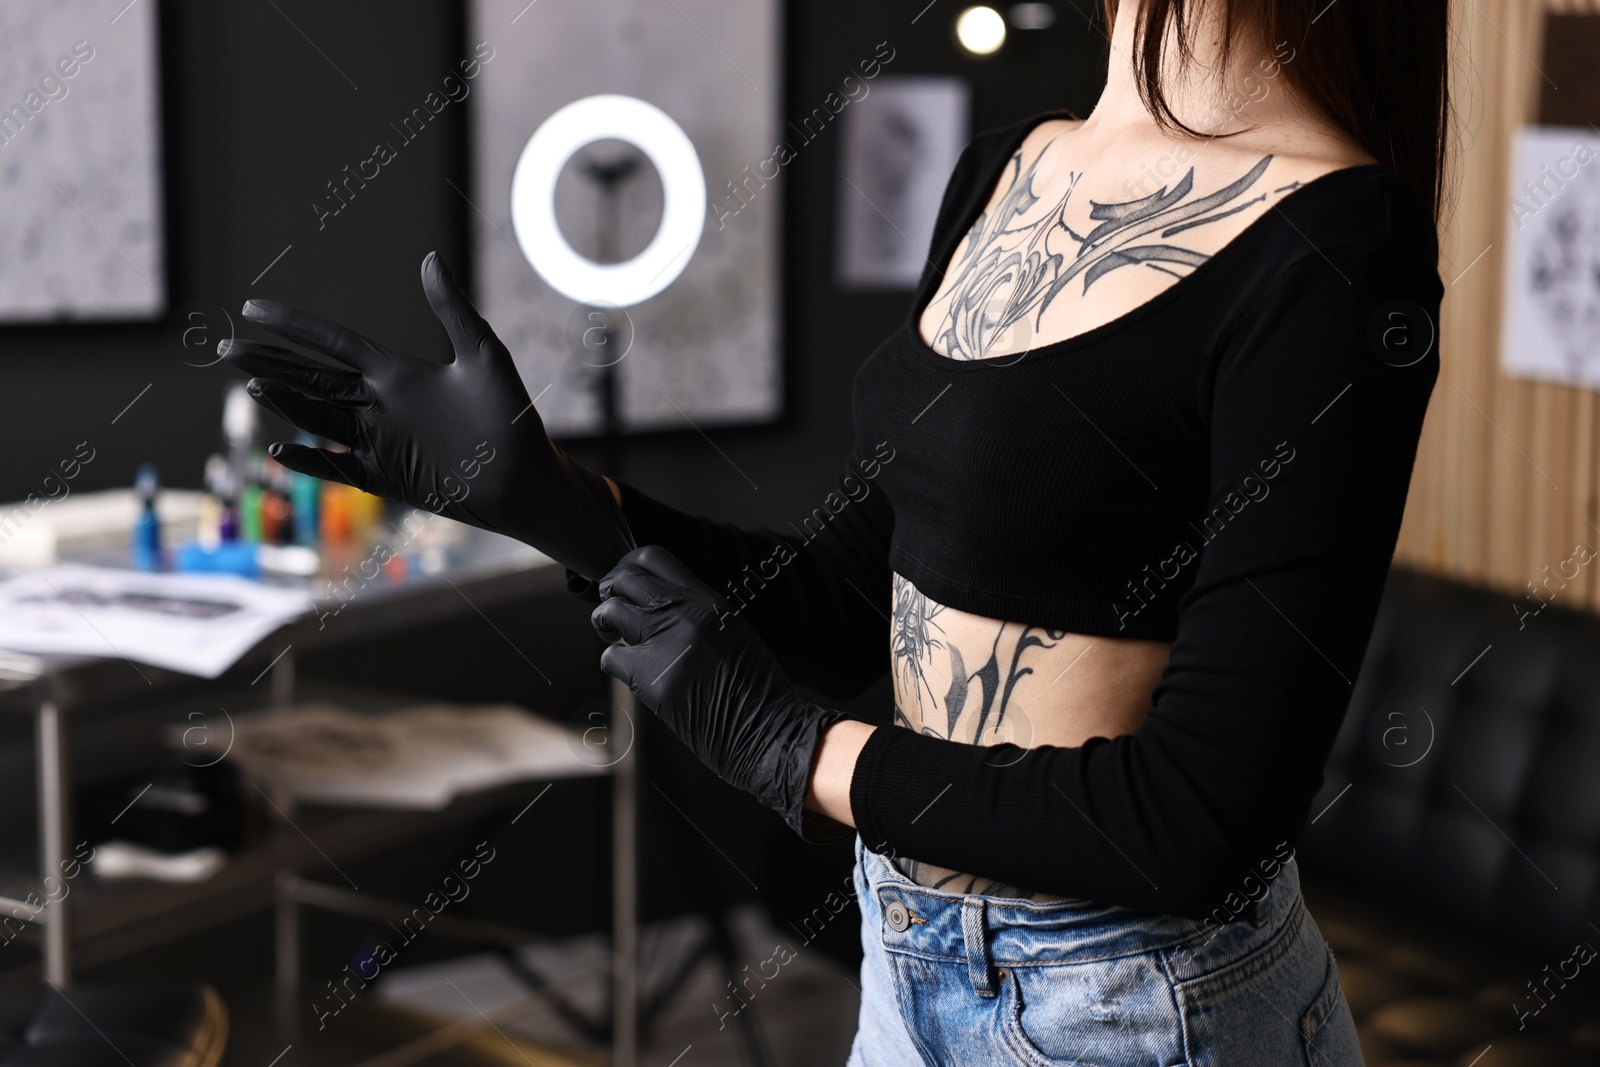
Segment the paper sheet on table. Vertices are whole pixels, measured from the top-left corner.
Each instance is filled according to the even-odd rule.
[[[270,633],[311,609],[310,593],[265,586],[242,578],[225,575],[151,574],[65,563],[0,581],[0,649],[28,652],[116,657],[209,678],[217,677]]]
[[[455,795],[519,780],[541,780],[602,773],[614,758],[605,748],[602,727],[582,733],[512,705],[467,706],[422,705],[389,712],[365,713],[326,704],[303,704],[236,716],[227,758],[237,763],[249,777],[284,790],[299,801],[336,805],[437,810],[446,807]]]

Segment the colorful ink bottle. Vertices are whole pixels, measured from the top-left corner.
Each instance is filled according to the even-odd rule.
[[[279,545],[293,543],[292,507],[288,493],[290,472],[271,457],[262,456],[262,481],[259,514],[260,538],[263,543]]]
[[[323,481],[319,500],[319,532],[324,543],[341,544],[350,541],[354,530],[353,499],[354,489],[341,483]]]
[[[313,547],[318,544],[320,527],[319,507],[322,481],[314,477],[298,472],[289,472],[289,496],[294,525],[293,538],[295,543]],[[309,435],[301,431],[296,437],[296,443],[314,448],[317,442]]]
[[[150,572],[162,570],[161,524],[156,508],[156,498],[159,487],[157,472],[153,465],[145,463],[139,469],[136,477],[135,488],[140,510],[134,525],[132,543],[132,565],[135,570]]]
[[[250,465],[259,425],[259,407],[249,395],[243,382],[230,383],[225,395],[223,414],[223,434],[226,444],[227,469],[225,491],[220,494],[226,505],[222,527],[222,541],[227,542],[235,540],[259,541],[259,494],[252,492]]]
[[[222,541],[225,505],[221,495],[224,488],[226,461],[222,456],[214,454],[207,459],[204,470],[204,481],[206,492],[200,504],[197,538],[199,545],[206,550],[214,550]]]

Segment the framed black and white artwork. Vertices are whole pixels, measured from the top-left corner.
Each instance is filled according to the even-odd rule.
[[[1507,374],[1600,390],[1600,250],[1600,137],[1592,127],[1524,126],[1513,141],[1512,185],[1508,202],[1506,273],[1501,365]]]
[[[118,7],[96,0],[0,0],[0,179],[6,210],[0,213],[0,322],[23,323],[153,319],[166,309],[166,255],[162,181],[158,15],[155,0]]]
[[[845,110],[837,192],[835,281],[844,290],[911,290],[922,275],[945,186],[969,138],[971,88],[965,78],[936,75],[882,75],[863,98]]]

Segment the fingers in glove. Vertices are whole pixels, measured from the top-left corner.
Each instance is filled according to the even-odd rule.
[[[619,570],[625,564],[633,566],[671,585],[687,586],[692,588],[705,587],[705,583],[689,568],[664,548],[653,544],[639,547],[624,555],[618,563]],[[604,587],[601,595],[605,595]]]
[[[675,587],[686,587],[690,589],[709,589],[700,578],[665,549],[654,544],[637,547],[623,555],[599,583],[599,591],[602,598],[614,595],[624,595],[641,604],[660,600]]]
[[[633,646],[617,643],[608,645],[602,652],[599,665],[604,672],[621,681],[637,696],[641,692],[636,677],[642,658],[641,652]]]
[[[303,394],[321,399],[338,401],[359,399],[365,396],[363,376],[353,371],[325,365],[293,351],[276,346],[246,340],[224,339],[218,343],[217,353],[232,366],[253,376],[284,384]]]
[[[479,313],[448,267],[436,252],[430,252],[423,260],[421,271],[422,286],[433,312],[445,329],[457,357],[480,352],[485,342],[493,337],[492,329]]]
[[[634,605],[649,608],[659,607],[671,601],[671,586],[634,563],[620,562],[599,581],[598,589],[602,600],[621,599]]]
[[[347,446],[353,446],[358,442],[359,432],[357,422],[348,409],[335,404],[305,396],[283,385],[259,378],[253,378],[246,384],[247,392],[259,403],[299,429]]]
[[[646,638],[645,629],[651,611],[619,596],[615,596],[603,602],[591,612],[591,625],[602,638],[608,642],[624,641],[631,645],[638,645]]]
[[[367,484],[364,469],[354,453],[312,448],[296,444],[279,442],[269,446],[267,454],[289,470],[366,490]]]
[[[343,362],[364,372],[377,370],[394,358],[394,354],[365,336],[342,325],[295,309],[276,301],[255,299],[245,302],[242,312],[243,317],[290,341]]]

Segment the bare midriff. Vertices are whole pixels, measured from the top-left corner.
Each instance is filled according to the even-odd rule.
[[[920,593],[910,581],[896,574],[891,636],[896,724],[911,730],[969,744],[1076,747],[1092,737],[1112,737],[1134,732],[1142,722],[1169,654],[1168,642],[1087,635],[988,618],[941,605]],[[901,871],[920,884],[950,891],[1050,901],[1067,898],[999,882],[978,872],[958,872],[909,857],[894,860]],[[941,816],[936,803],[924,816],[935,823]]]

